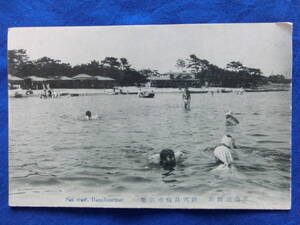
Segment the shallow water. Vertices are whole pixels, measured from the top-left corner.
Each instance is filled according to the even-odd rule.
[[[141,194],[145,193],[160,194],[183,194],[208,195],[212,193],[239,193],[248,196],[249,200],[255,203],[277,201],[289,201],[290,177],[290,92],[271,92],[269,93],[247,93],[243,95],[227,94],[217,94],[213,96],[206,94],[192,94],[191,111],[184,110],[181,95],[176,93],[159,94],[153,99],[142,99],[132,95],[111,96],[106,95],[71,97],[43,100],[38,98],[10,99],[10,197],[29,197],[36,193],[50,197],[60,192],[69,193],[128,193]],[[216,166],[212,151],[225,133],[233,135],[239,148],[233,151],[234,166],[230,173],[221,173],[212,171]],[[149,166],[147,158],[151,155],[160,152],[164,147],[185,152],[187,159],[172,171],[166,171],[158,167]],[[229,109],[234,112],[241,124],[234,127],[225,127],[224,112]],[[99,119],[90,121],[84,120],[84,114],[87,109],[98,115]]]

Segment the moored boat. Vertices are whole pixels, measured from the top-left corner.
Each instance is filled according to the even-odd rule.
[[[190,90],[190,93],[193,94],[205,94],[209,92],[205,90],[198,90],[200,91],[194,90]]]
[[[15,98],[22,98],[23,96],[24,95],[18,92],[15,92],[14,97]]]
[[[155,94],[153,90],[151,92],[147,91],[143,91],[138,94],[139,97],[142,98],[154,98]]]
[[[234,91],[226,89],[221,89],[221,93],[232,93]]]

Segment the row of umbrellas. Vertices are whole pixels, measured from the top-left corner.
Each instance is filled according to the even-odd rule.
[[[114,79],[108,77],[98,76],[93,76],[86,74],[79,74],[73,77],[62,76],[58,76],[55,78],[46,78],[34,76],[30,76],[25,78],[26,79],[31,79],[32,81],[43,82],[41,81],[59,80],[108,80],[113,81]],[[8,76],[8,80],[11,81],[20,81],[24,80],[24,79],[14,76],[10,74]]]

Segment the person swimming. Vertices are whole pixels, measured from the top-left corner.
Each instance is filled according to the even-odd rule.
[[[190,110],[190,105],[191,99],[190,90],[189,92],[188,87],[184,87],[186,88],[184,89],[182,97],[184,102],[184,106],[186,110]]]
[[[183,152],[179,151],[174,152],[172,149],[163,149],[159,154],[155,154],[149,157],[149,162],[152,164],[156,164],[161,166],[165,169],[170,169],[174,168],[177,164],[183,161],[184,159],[185,154]]]
[[[88,112],[87,110],[85,114],[87,119],[90,120],[92,119],[92,116],[91,111],[88,110]]]
[[[221,144],[215,148],[213,153],[215,158],[217,162],[223,164],[223,168],[224,167],[230,168],[233,161],[233,158],[231,153],[232,151],[232,149],[236,148],[235,142],[232,136],[230,135],[224,135],[221,140]]]
[[[161,166],[165,169],[174,168],[176,164],[176,160],[174,151],[170,149],[163,149],[160,153],[160,166]]]
[[[227,111],[225,114],[226,120],[226,125],[229,126],[234,126],[240,123],[239,122],[235,117],[234,117],[232,112],[231,111]]]
[[[85,112],[85,116],[84,120],[97,120],[101,118],[96,114],[93,114],[93,116],[90,110],[88,110]]]

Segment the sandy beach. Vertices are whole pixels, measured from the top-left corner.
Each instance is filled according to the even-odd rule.
[[[242,90],[246,92],[255,92],[278,91],[286,91],[289,89],[289,85],[278,85],[274,86],[268,85],[270,86],[264,86],[260,88],[254,89],[229,88],[219,87],[195,88],[189,88],[192,94],[195,93],[209,94],[214,93],[221,93],[222,90],[225,93],[237,93]],[[67,96],[71,95],[76,96],[78,95],[83,96],[95,95],[110,94],[114,94],[114,89],[54,89],[59,95],[63,95]],[[153,90],[156,93],[182,93],[182,89],[176,88],[160,88],[150,87],[152,88],[141,87],[141,88],[133,86],[127,87],[115,87],[115,92],[118,93],[120,89],[123,94],[136,94],[141,91]],[[15,90],[9,90],[9,97],[15,97],[16,92],[21,94],[25,97],[35,97],[40,95],[44,90],[32,90],[34,94],[26,95],[26,90],[20,89]]]

